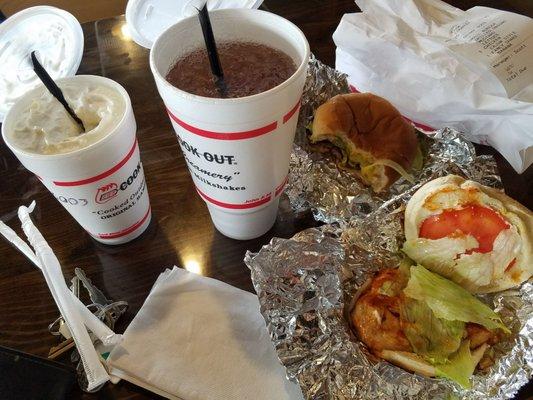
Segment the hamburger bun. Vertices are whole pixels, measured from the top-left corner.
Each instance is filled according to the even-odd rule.
[[[428,377],[438,377],[437,370],[431,364],[415,353],[411,352],[388,350],[384,350],[376,354],[381,358],[397,366],[409,371]],[[472,350],[472,357],[476,366],[480,363],[489,345],[485,343]]]
[[[370,93],[352,93],[334,96],[316,110],[310,138],[311,144],[327,140],[340,149],[348,166],[356,168],[365,184],[371,186],[375,192],[382,192],[400,177],[400,172],[388,165],[384,165],[379,161],[388,160],[405,171],[411,168],[418,151],[418,141],[413,127],[406,121],[395,107],[385,99]]]

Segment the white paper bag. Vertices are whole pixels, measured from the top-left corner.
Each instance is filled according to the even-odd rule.
[[[533,20],[525,16],[483,7],[475,7],[465,12],[438,0],[355,0],[363,12],[344,15],[333,37],[337,47],[336,69],[348,74],[349,83],[361,92],[372,92],[388,99],[408,118],[417,123],[436,129],[449,126],[462,131],[474,142],[491,145],[501,152],[518,173],[523,172],[533,161]]]

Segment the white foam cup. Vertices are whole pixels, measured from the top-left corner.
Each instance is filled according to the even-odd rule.
[[[296,72],[281,84],[267,91],[247,97],[224,99],[202,97],[185,92],[171,85],[165,78],[175,61],[192,50],[205,45],[197,16],[181,20],[162,33],[155,42],[150,52],[150,66],[160,94],[164,102],[197,190],[206,203],[215,226],[222,234],[235,239],[249,239],[257,237],[268,231],[275,222],[279,200],[287,180],[290,155],[296,127],[309,56],[309,44],[300,29],[284,18],[264,11],[243,9],[211,10],[210,17],[217,42],[226,41],[257,42],[282,51],[291,57],[297,67]]]
[[[149,224],[151,217],[151,212],[148,194],[136,136],[136,124],[130,99],[125,89],[115,81],[100,76],[80,75],[72,77],[57,79],[57,83],[68,82],[74,84],[88,82],[92,84],[107,86],[117,91],[123,97],[125,104],[125,112],[117,124],[106,136],[86,147],[62,154],[37,154],[24,151],[11,142],[9,133],[17,121],[17,117],[43,90],[42,85],[28,92],[17,101],[8,112],[2,126],[3,139],[20,161],[29,171],[33,172],[84,229],[97,241],[108,244],[120,244],[132,240],[141,234]]]

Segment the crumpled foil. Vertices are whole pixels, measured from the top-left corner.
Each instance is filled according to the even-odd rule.
[[[466,390],[448,380],[428,378],[408,372],[387,362],[371,356],[364,345],[351,332],[346,317],[354,294],[363,283],[380,269],[397,265],[400,260],[399,249],[404,240],[402,230],[402,212],[390,213],[382,209],[370,214],[367,218],[351,219],[348,225],[341,227],[336,223],[302,231],[290,239],[275,238],[256,254],[248,252],[244,260],[251,271],[252,280],[261,305],[261,311],[280,360],[286,368],[289,379],[297,381],[307,399],[335,400],[356,399],[415,399],[419,400],[459,398],[464,399],[509,399],[533,376],[533,282],[526,282],[518,289],[483,296],[482,300],[493,306],[512,333],[508,338],[493,347],[496,362],[485,374],[478,373],[472,377],[472,389]],[[408,201],[404,196],[398,203]]]
[[[464,139],[460,133],[449,129],[443,129],[421,138],[425,155],[424,168],[415,174],[416,186],[400,179],[386,194],[377,195],[359,183],[351,173],[338,169],[334,160],[322,154],[312,152],[307,142],[305,129],[316,107],[331,96],[348,91],[345,77],[313,58],[310,63],[308,79],[304,92],[296,142],[291,161],[291,169],[287,193],[294,211],[312,209],[316,219],[329,224],[300,232],[291,239],[275,238],[257,253],[248,252],[245,257],[272,341],[289,378],[299,383],[306,398],[323,400],[368,399],[447,399],[456,397],[464,399],[509,399],[533,376],[533,279],[516,289],[483,296],[485,302],[492,305],[512,332],[508,338],[493,347],[496,362],[486,373],[477,373],[472,379],[473,389],[466,390],[447,380],[428,378],[413,374],[369,354],[366,348],[351,332],[346,317],[354,294],[363,283],[380,269],[397,265],[400,260],[400,249],[404,241],[402,218],[405,205],[414,192],[428,180],[453,173],[489,186],[501,188],[501,182],[493,157],[477,156],[472,144]]]
[[[344,221],[355,216],[361,217],[367,215],[401,195],[410,195],[427,181],[453,173],[479,182],[486,185],[501,188],[501,183],[493,156],[476,156],[474,147],[462,134],[450,128],[446,128],[425,134],[419,132],[419,139],[424,156],[424,167],[419,171],[412,172],[418,185],[414,185],[401,178],[384,193],[377,194],[360,182],[352,172],[339,169],[333,156],[313,151],[307,138],[306,128],[312,120],[314,110],[321,104],[335,95],[349,92],[346,76],[312,57],[309,64],[308,75],[302,98],[302,103],[293,151],[291,155],[289,179],[285,192],[288,196],[293,210],[300,212],[311,209],[316,220],[328,223]]]

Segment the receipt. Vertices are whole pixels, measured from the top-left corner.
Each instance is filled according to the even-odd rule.
[[[450,38],[447,43],[459,42],[461,45],[449,46],[456,52],[473,61],[478,61],[491,68],[491,72],[498,78],[504,87],[509,97],[513,97],[533,81],[533,69],[530,64],[533,56],[533,25],[530,18],[513,13],[481,7],[477,7],[466,12],[462,20],[446,25]]]

